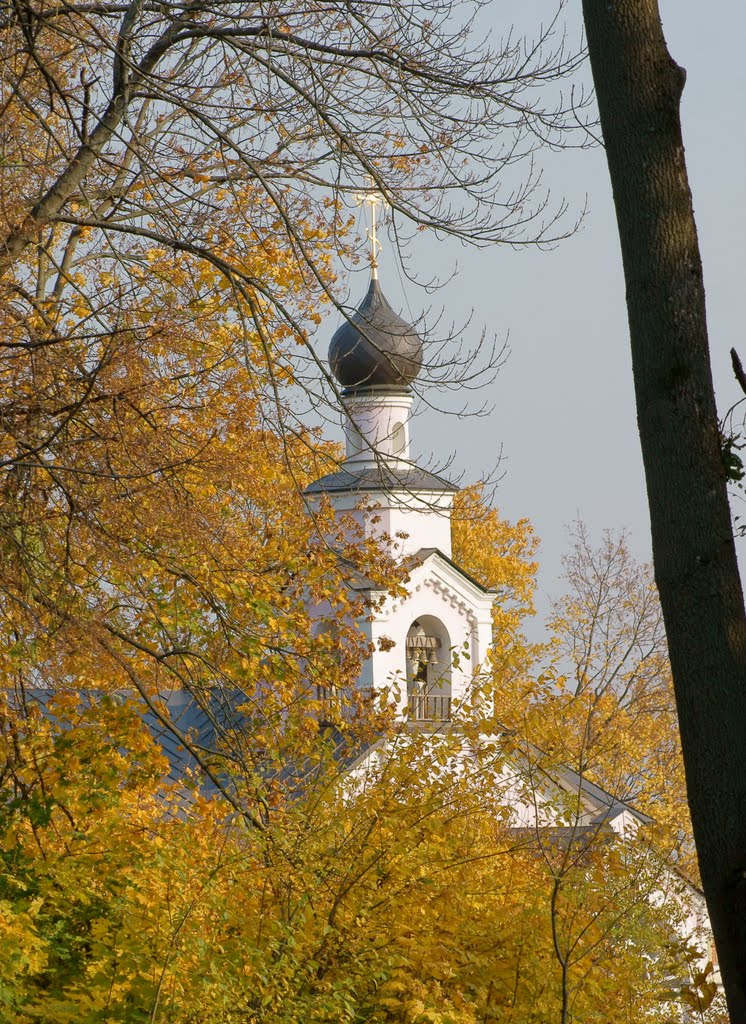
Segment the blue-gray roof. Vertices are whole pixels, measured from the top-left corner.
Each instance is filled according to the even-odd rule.
[[[375,466],[356,469],[341,469],[334,473],[326,475],[310,484],[305,490],[306,495],[341,492],[402,491],[415,494],[419,492],[446,492],[455,493],[459,488],[441,477],[415,466],[410,466],[400,469],[379,459]]]
[[[233,790],[233,780],[248,770],[259,780],[279,782],[288,792],[298,794],[307,788],[318,768],[318,762],[306,757],[280,763],[257,763],[250,766],[243,763],[239,749],[226,739],[230,733],[238,734],[251,728],[247,716],[237,710],[246,700],[243,691],[215,686],[196,694],[186,690],[169,690],[157,695],[150,707],[136,691],[117,691],[110,695],[81,689],[77,694],[84,707],[103,697],[119,701],[133,701],[138,707],[141,720],[168,761],[168,780],[176,783],[185,782],[191,777],[203,795],[216,795],[220,792],[229,793]],[[354,730],[341,729],[337,724],[320,721],[319,726],[328,750],[341,770],[345,770],[362,756],[371,744],[356,737]],[[50,706],[54,690],[36,688],[25,693],[26,703],[37,705],[45,717],[56,723],[57,717]],[[61,730],[66,728],[65,723],[59,723]]]

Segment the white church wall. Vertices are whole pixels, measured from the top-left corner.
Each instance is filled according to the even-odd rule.
[[[348,515],[363,528],[364,537],[382,540],[388,537],[388,547],[394,557],[401,558],[415,553],[423,548],[437,548],[447,556],[451,557],[451,526],[450,519],[453,496],[450,492],[434,492],[419,496],[405,491],[389,492],[368,492],[362,499],[359,493],[348,492],[334,496],[334,505],[340,515]]]
[[[399,554],[404,557],[415,553],[423,548],[436,548],[448,557],[452,554],[450,517],[452,501],[452,495],[447,492],[440,494],[434,494],[426,500],[403,494],[400,504],[386,510],[387,532],[397,542]]]

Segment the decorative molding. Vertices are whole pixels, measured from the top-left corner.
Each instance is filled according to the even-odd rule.
[[[432,590],[435,594],[443,599],[455,610],[461,613],[472,628],[476,628],[478,624],[478,619],[471,605],[464,597],[460,595],[444,581],[436,577],[429,577],[424,582],[424,586]]]
[[[447,604],[464,618],[471,632],[478,634],[480,627],[485,625],[491,628],[490,610],[494,599],[479,599],[465,587],[458,587],[459,577],[446,566],[446,574],[436,571],[443,568],[442,564],[428,564],[428,559],[413,570],[412,577],[419,577],[416,582],[411,582],[407,589],[406,597],[392,599],[391,604],[387,598],[377,617],[379,621],[389,620],[400,613],[404,604],[423,593],[423,588],[429,591]],[[453,575],[453,583],[446,578]]]
[[[422,592],[423,588],[430,590],[439,598],[443,600],[462,615],[473,630],[478,628],[480,620],[469,599],[455,590],[440,578],[430,576],[410,589],[406,597],[394,600],[385,615],[387,619],[399,613],[406,602]],[[378,615],[379,621],[384,616]]]

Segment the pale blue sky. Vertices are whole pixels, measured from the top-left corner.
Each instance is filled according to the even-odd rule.
[[[451,320],[462,323],[474,311],[468,335],[476,343],[482,326],[502,337],[509,334],[510,358],[485,396],[495,407],[489,418],[457,419],[426,412],[413,425],[413,443],[421,454],[456,451],[454,470],[473,480],[490,469],[502,445],[505,475],[497,490],[497,502],[508,518],[529,517],[542,540],[541,606],[561,590],[561,557],[567,542],[566,525],[579,515],[597,536],[605,528],[628,529],[637,556],[649,556],[649,527],[635,419],[622,272],[609,183],[603,152],[599,149],[550,156],[546,164],[547,182],[557,196],[565,195],[576,210],[589,205],[582,229],[551,252],[504,247],[471,252],[454,243],[430,241],[424,249],[422,275],[459,266],[457,276],[430,301]],[[739,396],[730,371],[729,348],[739,347],[746,362],[746,336],[742,326],[741,297],[745,292],[742,251],[746,237],[744,104],[746,81],[743,41],[746,37],[746,6],[715,0],[707,5],[689,0],[662,0],[662,13],[669,49],[688,74],[683,104],[685,143],[705,269],[713,364],[721,413]],[[406,298],[394,265],[384,258],[381,277],[387,297],[400,309],[424,309],[429,299],[409,285]],[[530,31],[532,13],[548,6],[547,3],[494,3],[494,24],[518,10],[520,26]],[[580,0],[571,0],[566,11],[570,38],[580,38]],[[366,286],[364,273],[359,282],[361,298]]]

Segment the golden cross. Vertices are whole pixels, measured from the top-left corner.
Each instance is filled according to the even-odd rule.
[[[357,193],[356,198],[357,204],[368,208],[370,215],[370,226],[365,233],[371,245],[371,278],[376,281],[378,274],[378,255],[382,248],[377,235],[377,208],[385,205],[386,201],[383,195],[371,186],[366,191]]]

